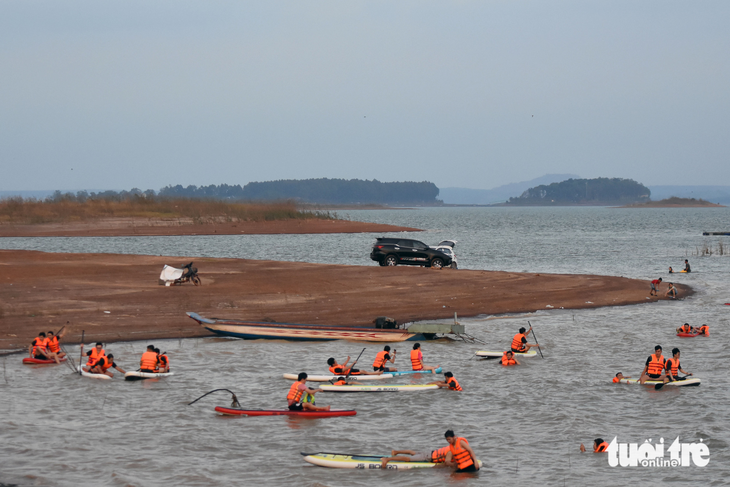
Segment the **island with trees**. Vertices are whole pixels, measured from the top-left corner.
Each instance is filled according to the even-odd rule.
[[[615,178],[571,179],[547,185],[541,185],[528,189],[519,196],[510,198],[503,206],[604,206],[625,205],[650,201],[651,191],[646,186],[631,179]]]

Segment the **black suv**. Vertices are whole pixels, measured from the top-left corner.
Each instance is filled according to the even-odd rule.
[[[436,268],[441,268],[445,266],[450,266],[452,262],[452,257],[439,250],[433,249],[421,242],[416,240],[396,238],[377,238],[370,255],[371,259],[378,262],[382,266],[395,266],[400,264],[407,265],[418,265]]]

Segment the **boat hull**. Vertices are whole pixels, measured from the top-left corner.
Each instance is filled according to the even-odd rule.
[[[249,410],[221,407],[216,407],[215,411],[223,415],[246,416],[278,416],[280,415],[313,418],[324,418],[331,417],[352,416],[356,415],[356,410],[341,410],[319,411],[301,411],[279,410]]]

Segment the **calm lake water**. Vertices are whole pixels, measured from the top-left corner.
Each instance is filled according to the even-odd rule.
[[[730,470],[729,394],[725,369],[730,293],[727,283],[730,237],[702,237],[702,231],[730,231],[730,209],[489,208],[426,209],[340,212],[351,219],[419,227],[427,231],[408,235],[433,245],[445,238],[455,239],[460,268],[627,276],[642,279],[661,277],[694,286],[697,294],[683,301],[578,311],[554,309],[521,316],[460,318],[469,333],[488,343],[481,345],[444,341],[423,343],[425,362],[452,371],[465,390],[460,393],[441,390],[418,393],[318,394],[318,404],[358,409],[355,417],[308,420],[281,417],[229,418],[216,415],[212,408],[230,403],[228,394],[215,393],[188,407],[186,403],[215,388],[233,389],[245,408],[282,408],[290,382],[280,377],[285,372],[324,372],[327,357],[356,356],[366,346],[361,363],[369,366],[380,346],[346,342],[301,343],[278,341],[246,341],[215,338],[159,341],[154,344],[167,351],[176,375],[165,380],[128,383],[121,380],[97,381],[72,375],[67,367],[29,367],[20,365],[20,355],[2,357],[3,374],[0,385],[0,483],[24,485],[196,486],[261,485],[284,486],[294,483],[315,486],[393,484],[426,486],[491,484],[606,485],[665,483],[680,485],[726,485]],[[0,239],[0,247],[73,252],[101,252],[222,257],[374,265],[367,255],[376,234],[193,237]],[[402,471],[350,471],[313,467],[302,461],[300,451],[317,451],[386,454],[392,449],[433,449],[444,445],[443,432],[450,428],[468,439],[485,466],[477,476],[457,477],[444,470]],[[610,467],[605,455],[579,454],[578,444],[589,445],[595,437],[629,443],[659,440],[706,443],[711,450],[707,467]],[[682,349],[682,367],[704,380],[700,387],[654,389],[610,383],[616,371],[637,377],[655,344]],[[492,361],[476,361],[472,356],[477,349],[503,350],[528,319],[533,325],[546,358],[525,359],[522,366],[504,369]],[[134,370],[147,343],[126,342],[107,345],[121,366]],[[684,322],[710,325],[711,338],[680,339],[673,330]],[[681,268],[687,257],[694,273],[667,275],[667,267]],[[390,380],[394,383],[420,383],[432,380],[429,376]],[[399,344],[398,366],[406,368],[407,344]],[[713,256],[695,255],[705,247],[713,248]]]

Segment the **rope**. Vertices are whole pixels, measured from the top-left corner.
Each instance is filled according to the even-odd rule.
[[[204,397],[215,392],[220,391],[226,391],[232,394],[232,402],[231,406],[232,408],[236,407],[240,409],[241,409],[241,406],[237,399],[236,394],[231,391],[227,389],[223,388],[219,389],[216,389],[209,392],[201,396],[188,404],[188,405],[192,405],[193,404]]]

